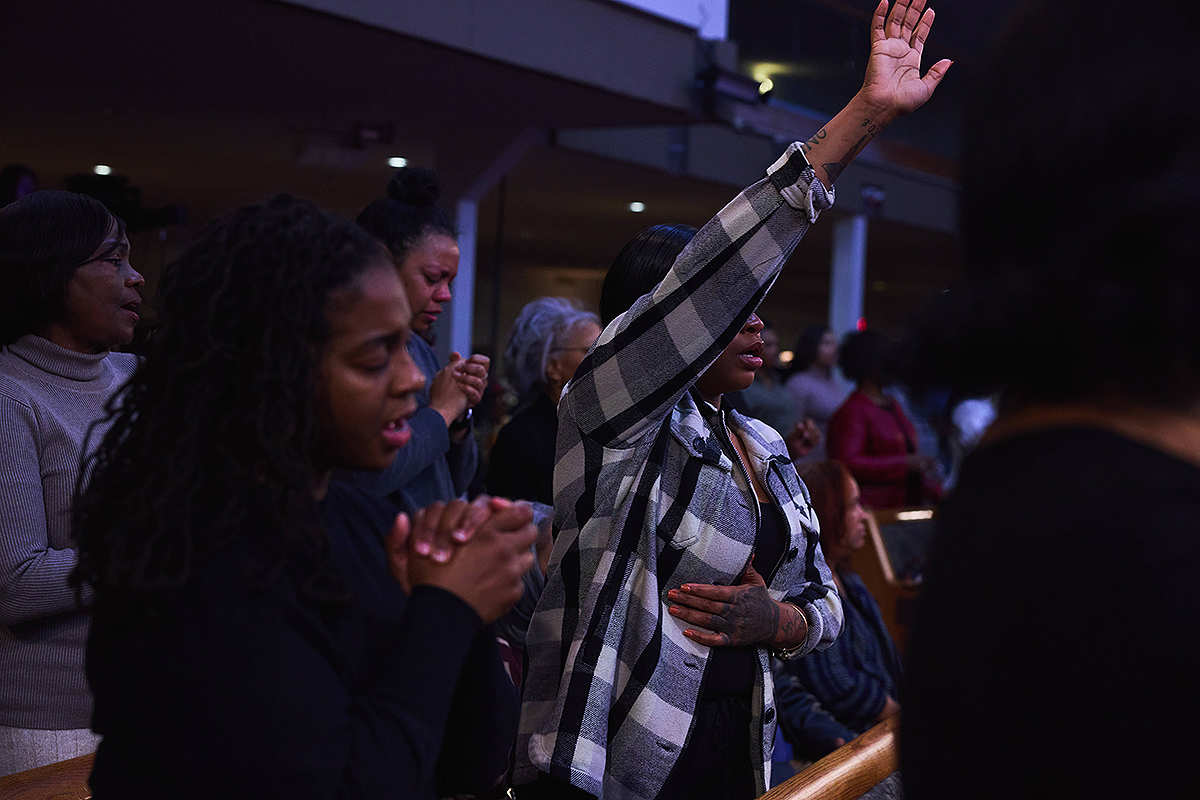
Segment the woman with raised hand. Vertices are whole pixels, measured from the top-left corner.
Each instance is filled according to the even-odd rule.
[[[435,173],[425,168],[405,167],[395,173],[387,186],[387,196],[371,203],[358,215],[357,223],[386,246],[401,280],[412,310],[411,330],[416,334],[409,338],[408,351],[427,380],[417,393],[418,411],[409,422],[415,433],[413,444],[402,451],[384,472],[338,473],[377,494],[390,499],[400,508],[412,511],[435,502],[445,502],[464,495],[478,467],[478,448],[472,433],[472,408],[480,402],[487,382],[489,358],[478,353],[465,358],[454,352],[445,368],[425,338],[451,296],[451,285],[458,273],[459,251],[450,217],[436,204],[441,191]]]
[[[353,798],[389,796],[423,798],[487,790],[504,770],[516,723],[516,699],[488,627],[520,597],[535,535],[528,507],[500,500],[435,505],[411,518],[358,487],[329,480],[334,467],[383,470],[415,434],[409,425],[424,378],[406,350],[412,314],[387,251],[359,228],[303,201],[281,196],[216,219],[163,275],[157,306],[160,324],[94,458],[91,483],[75,507],[81,557],[76,578],[95,592],[95,619],[88,647],[88,676],[96,697],[94,728],[102,737],[90,783],[96,798],[219,797]]]
[[[831,206],[833,180],[876,133],[929,98],[950,63],[938,62],[922,77],[919,60],[933,17],[922,0],[900,0],[892,9],[882,0],[871,23],[871,55],[863,87],[846,108],[808,142],[793,144],[761,180],[742,192],[690,240],[663,275],[656,251],[673,246],[671,230],[652,231],[628,244],[605,280],[600,313],[606,327],[562,396],[555,477],[556,538],[545,588],[531,624],[515,780],[521,798],[553,797],[656,798],[753,798],[766,791],[775,723],[770,691],[769,650],[791,657],[830,644],[841,626],[841,606],[818,548],[811,509],[780,435],[763,424],[726,412],[721,395],[748,386],[761,362],[761,323],[753,313],[819,211]]]
[[[69,192],[38,191],[0,210],[0,464],[0,676],[0,776],[92,752],[97,740],[90,730],[92,703],[84,672],[84,652],[90,617],[90,590],[77,597],[67,581],[77,557],[71,534],[71,504],[79,480],[81,460],[103,425],[89,438],[89,429],[105,416],[105,404],[136,369],[136,357],[110,351],[131,341],[139,318],[141,276],[130,264],[125,225],[94,198]]]

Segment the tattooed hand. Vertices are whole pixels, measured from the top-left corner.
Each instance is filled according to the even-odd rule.
[[[779,646],[791,646],[803,641],[806,625],[796,641],[796,617],[803,618],[794,607],[778,603],[769,596],[763,579],[753,568],[751,563],[741,577],[739,584],[730,586],[699,584],[685,584],[668,592],[666,597],[674,603],[669,609],[671,616],[696,627],[683,631],[688,638],[707,646],[734,646],[750,644],[769,644]]]

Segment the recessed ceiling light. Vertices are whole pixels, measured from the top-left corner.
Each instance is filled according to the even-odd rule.
[[[102,164],[98,164],[93,167],[94,174],[99,175],[110,175],[112,172],[112,168],[108,165]]]
[[[387,162],[390,167],[397,168],[401,168],[407,166],[407,159],[403,157],[390,157]]]
[[[634,201],[629,204],[629,211],[636,213],[640,213],[644,211],[645,207],[644,203],[638,201]]]

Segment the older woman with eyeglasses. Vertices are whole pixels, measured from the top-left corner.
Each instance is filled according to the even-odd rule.
[[[557,407],[562,391],[600,332],[599,316],[578,307],[566,298],[542,297],[527,304],[513,325],[505,351],[505,365],[508,380],[519,399],[510,420],[500,431],[490,453],[486,483],[488,494],[535,501],[549,505],[553,503],[553,473],[558,422]]]
[[[84,674],[84,651],[89,628],[91,591],[86,588],[77,596],[67,581],[77,559],[71,532],[71,508],[85,451],[99,439],[94,424],[105,416],[106,403],[134,372],[137,358],[110,349],[131,342],[139,316],[143,278],[129,263],[130,247],[123,224],[97,200],[67,191],[34,192],[0,210],[0,427],[0,637],[0,774],[9,774],[93,751],[97,740],[90,730],[92,699]]]

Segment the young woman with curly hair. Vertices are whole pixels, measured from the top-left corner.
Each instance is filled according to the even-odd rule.
[[[364,231],[305,202],[282,196],[229,213],[213,223],[163,276],[157,308],[161,320],[142,365],[120,395],[112,425],[92,463],[92,481],[75,508],[81,556],[76,578],[94,588],[96,608],[87,671],[97,700],[93,728],[103,736],[90,782],[96,797],[417,797],[487,788],[502,772],[515,727],[516,700],[487,627],[519,597],[535,534],[527,507],[491,500],[431,507],[410,518],[356,487],[329,481],[334,466],[382,470],[408,442],[422,376],[405,349],[411,314],[391,260]]]

